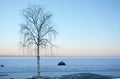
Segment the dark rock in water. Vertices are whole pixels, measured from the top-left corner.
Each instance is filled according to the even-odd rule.
[[[5,67],[2,63],[0,66],[1,67]]]
[[[65,62],[62,61],[57,64],[59,65],[66,65]]]

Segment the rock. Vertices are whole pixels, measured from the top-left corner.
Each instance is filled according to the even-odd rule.
[[[34,76],[31,78],[25,78],[28,79],[49,79],[51,78],[47,76],[43,76],[37,77],[39,76]]]
[[[60,79],[113,79],[113,78],[109,76],[96,74],[88,73],[81,73],[77,74],[65,75],[59,78]]]
[[[62,61],[57,64],[59,65],[66,65],[65,62]]]
[[[0,66],[1,67],[5,67],[2,63]]]

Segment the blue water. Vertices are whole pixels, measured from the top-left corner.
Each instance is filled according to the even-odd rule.
[[[93,73],[105,75],[108,75],[120,77],[120,58],[116,57],[110,57],[112,58],[108,57],[109,58],[101,57],[42,57],[41,60],[41,75],[45,76],[49,76],[53,77],[54,76],[58,76],[74,73]],[[34,57],[1,57],[0,60],[0,64],[2,64],[6,66],[4,67],[0,67],[0,74],[8,74],[8,76],[5,76],[4,79],[10,78],[21,79],[26,79],[27,77],[31,77],[36,75],[36,58]],[[61,61],[64,61],[66,64],[66,66],[57,66],[57,63]]]

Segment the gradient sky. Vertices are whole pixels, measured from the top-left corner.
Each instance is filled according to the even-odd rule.
[[[59,33],[54,41],[55,44],[59,46],[56,52],[54,50],[54,55],[61,56],[120,56],[120,0],[0,0],[0,50],[0,55],[20,55],[24,54],[20,52],[19,45],[19,39],[20,41],[19,34],[20,27],[19,24],[23,22],[21,21],[23,20],[21,14],[22,9],[23,9],[30,5],[42,5],[44,8],[53,13],[53,17],[52,20],[54,25],[58,32]]]

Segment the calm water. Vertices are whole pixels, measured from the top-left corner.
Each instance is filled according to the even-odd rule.
[[[58,76],[74,73],[93,73],[105,75],[117,76],[120,77],[120,58],[100,58],[94,57],[96,58],[82,57],[42,57],[41,60],[41,75],[46,76]],[[0,60],[0,64],[4,64],[6,66],[4,67],[0,67],[0,74],[8,74],[8,76],[5,76],[2,78],[7,79],[8,77],[11,78],[20,79],[24,79],[28,77],[35,76],[36,74],[36,58],[34,57],[1,57]],[[64,66],[57,66],[57,63],[61,61],[63,61],[68,65]]]

